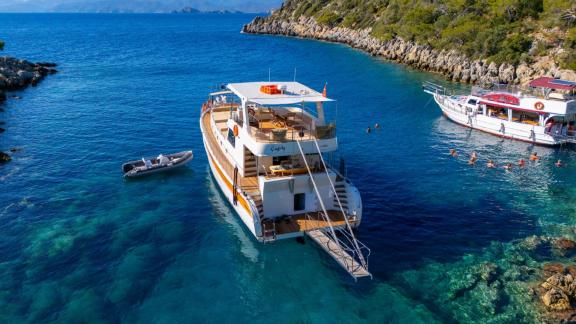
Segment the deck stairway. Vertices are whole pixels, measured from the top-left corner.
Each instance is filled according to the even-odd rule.
[[[370,254],[370,249],[356,239],[347,215],[340,197],[335,186],[331,179],[323,158],[321,152],[318,142],[314,140],[318,154],[331,186],[336,201],[345,220],[345,226],[336,228],[334,227],[327,211],[313,175],[299,140],[295,140],[305,164],[319,202],[323,212],[321,214],[329,226],[324,228],[316,228],[306,231],[306,234],[341,265],[355,280],[366,277],[373,278],[368,269],[368,258]],[[344,191],[340,190],[340,194],[345,193],[345,186],[341,178],[339,189],[344,187]]]
[[[345,180],[339,176],[338,175],[336,181],[334,184],[336,194],[334,196],[334,205],[338,206],[339,202],[344,211],[348,210],[348,200],[345,183]]]
[[[244,176],[247,177],[252,177],[257,176],[257,167],[256,158],[248,148],[244,147],[244,155],[245,159],[244,164],[245,162],[244,169]]]
[[[257,163],[256,158],[252,152],[248,148],[244,147],[244,177],[248,178],[257,177]],[[254,202],[258,211],[261,220],[264,216],[263,211],[263,205],[262,198],[261,194],[259,190],[255,191],[252,191],[248,193],[250,197]]]

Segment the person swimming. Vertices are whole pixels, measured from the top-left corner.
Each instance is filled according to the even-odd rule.
[[[564,165],[560,159],[555,163],[556,168],[557,167],[563,167],[563,165]]]
[[[477,156],[476,152],[473,152],[471,155],[471,157],[468,162],[469,165],[473,165],[475,164],[477,160]]]
[[[530,156],[530,161],[538,161],[540,158],[537,153],[538,152],[533,152]]]
[[[458,157],[458,154],[456,150],[454,149],[450,149],[450,155],[453,157]]]
[[[518,162],[518,166],[521,168],[523,168],[525,165],[525,161],[522,157]]]
[[[509,163],[505,164],[503,168],[505,169],[503,170],[510,171],[511,171],[513,167],[513,164],[512,163]]]
[[[371,128],[369,127],[367,128],[366,129],[366,133],[368,133],[368,135],[371,131]]]
[[[489,168],[495,168],[496,166],[495,164],[492,160],[488,160],[487,164],[485,165]]]
[[[375,129],[379,129],[380,127],[379,123],[375,123],[374,127]]]

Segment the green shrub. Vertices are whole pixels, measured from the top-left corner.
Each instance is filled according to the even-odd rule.
[[[335,26],[341,21],[341,17],[337,14],[334,12],[329,11],[331,12],[325,12],[321,14],[321,15],[316,18],[317,22],[322,25],[326,25],[330,27],[334,27]]]
[[[455,49],[472,58],[488,58],[493,61],[515,63],[534,59],[528,53],[532,43],[531,34],[544,28],[558,28],[569,31],[564,43],[565,50],[570,53],[566,54],[563,63],[569,65],[574,61],[572,52],[576,52],[576,34],[562,17],[564,13],[572,7],[576,0],[286,0],[283,7],[295,16],[303,15],[316,17],[318,23],[328,26],[341,26],[351,28],[364,28],[371,27],[373,36],[383,40],[388,40],[397,36],[423,44],[428,44],[437,49]],[[532,54],[541,55],[548,53],[547,44],[539,42]]]
[[[497,63],[502,63],[507,62],[513,64],[519,64],[522,54],[527,52],[531,46],[532,40],[526,36],[522,34],[513,34],[504,41],[499,51],[488,59],[492,60]]]
[[[572,28],[567,31],[566,36],[565,44],[564,45],[567,50],[576,48],[576,28]]]

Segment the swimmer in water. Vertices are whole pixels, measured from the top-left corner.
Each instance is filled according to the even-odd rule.
[[[458,155],[458,154],[455,149],[450,149],[450,155],[453,157],[457,157]]]
[[[468,164],[471,165],[475,165],[475,164],[477,160],[477,156],[476,152],[473,152],[470,159],[469,158]]]
[[[521,169],[522,168],[525,166],[525,160],[522,158],[521,158],[518,163],[518,165]]]
[[[503,168],[507,171],[511,171],[513,167],[513,164],[511,163],[507,163]]]
[[[366,133],[370,134],[369,133],[371,132],[371,128],[369,126],[366,130]]]
[[[555,164],[556,167],[563,167],[563,164],[561,160],[559,159]]]
[[[381,126],[377,123],[375,123],[374,127],[375,129],[379,129],[380,127]]]
[[[496,166],[495,164],[492,160],[488,160],[487,164],[485,165],[489,168],[495,168]]]
[[[530,156],[530,161],[537,161],[541,158],[537,155],[537,152],[533,152]]]

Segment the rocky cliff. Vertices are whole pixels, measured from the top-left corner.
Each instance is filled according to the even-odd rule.
[[[439,50],[395,37],[389,40],[380,40],[371,35],[371,28],[361,29],[355,29],[340,27],[332,27],[318,24],[313,17],[301,16],[297,18],[288,17],[274,13],[269,17],[257,17],[251,22],[243,27],[244,33],[283,35],[315,39],[346,44],[350,46],[367,52],[372,55],[411,66],[421,70],[439,73],[454,81],[467,83],[488,84],[498,83],[517,84],[524,84],[539,76],[549,76],[576,81],[576,73],[571,70],[560,69],[554,60],[548,56],[540,57],[532,63],[522,63],[516,66],[509,63],[498,64],[484,60],[472,60],[454,50]]]

